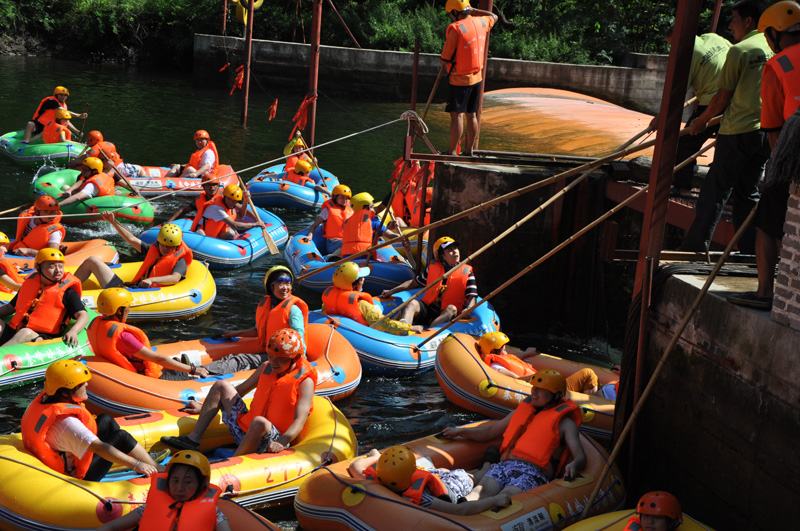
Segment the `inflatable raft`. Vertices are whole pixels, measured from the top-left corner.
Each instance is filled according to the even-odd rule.
[[[232,500],[220,498],[217,504],[218,509],[222,511],[228,520],[229,525],[232,531],[251,531],[260,530],[281,531],[281,528],[265,518]]]
[[[151,481],[128,470],[113,472],[99,482],[77,480],[53,471],[24,449],[20,433],[0,437],[0,529],[18,528],[42,530],[87,530],[127,513],[138,506],[128,502],[140,502],[146,499]],[[211,455],[211,482],[233,492],[234,500],[247,507],[259,507],[292,497],[310,472],[320,465],[323,453],[332,452],[339,460],[353,458],[357,444],[354,432],[343,414],[327,399],[315,396],[312,411],[301,434],[290,449],[277,454],[251,454],[235,457],[223,457],[232,454],[232,450],[224,448]],[[162,436],[188,434],[194,425],[196,417],[172,410],[116,418],[117,422],[149,451]],[[201,447],[204,451],[224,445],[233,445],[227,426],[222,424],[218,415],[205,434]]]
[[[111,210],[115,211],[117,218],[134,224],[147,225],[152,223],[154,216],[154,209],[152,204],[124,187],[117,186],[115,195],[109,196],[94,197],[66,205],[62,208],[62,212],[67,215],[61,221],[66,224],[77,224],[99,220],[97,213]],[[60,169],[38,176],[32,183],[32,196],[45,195],[57,198],[63,191],[75,183],[79,174],[78,170],[68,169]]]
[[[501,418],[515,408],[517,404],[530,394],[531,386],[528,382],[502,374],[485,364],[476,350],[477,343],[474,338],[464,334],[452,334],[440,343],[435,362],[437,379],[448,400],[462,408],[494,418]],[[593,436],[607,439],[611,437],[615,407],[614,403],[598,396],[568,391],[568,398],[580,406],[583,417],[581,430]],[[535,370],[554,369],[567,376],[586,365],[543,354],[531,359]],[[617,373],[598,367],[592,367],[597,373],[601,384],[610,382],[619,378]]]
[[[635,510],[630,509],[628,510],[616,511],[588,518],[566,528],[566,531],[623,531],[630,517],[635,514]],[[676,531],[713,531],[712,528],[705,525],[683,512],[682,519],[682,524],[673,529]]]
[[[206,261],[211,269],[216,270],[231,269],[248,265],[269,252],[268,246],[264,239],[262,229],[258,226],[241,233],[237,239],[227,240],[205,236],[190,231],[192,220],[188,219],[180,219],[172,222],[180,227],[183,231],[183,240],[192,251],[195,259]],[[288,228],[281,218],[271,212],[258,208],[260,218],[266,225],[268,233],[279,248],[285,246],[288,239]],[[144,242],[150,244],[155,242],[161,225],[150,228],[138,236]],[[248,217],[243,220],[248,222],[256,221],[248,210]]]
[[[376,250],[377,259],[371,259],[368,264],[371,269],[371,274],[365,280],[364,291],[376,295],[414,277],[414,270],[405,258],[393,247],[387,246]],[[315,231],[313,239],[307,236],[307,230],[301,231],[291,237],[284,251],[284,256],[295,278],[320,268],[328,264],[320,250],[324,244],[324,239],[321,235],[321,227]],[[331,268],[299,281],[302,286],[317,292],[322,292],[328,287],[332,285],[332,278],[335,268]],[[367,265],[364,257],[354,260],[361,266]]]
[[[578,520],[607,459],[605,452],[596,442],[582,435],[581,440],[587,459],[587,465],[578,478],[572,481],[557,479],[535,489],[515,495],[508,507],[467,516],[440,513],[414,504],[375,481],[353,479],[347,471],[350,461],[336,463],[314,473],[301,487],[295,499],[295,510],[300,524],[304,529],[325,530],[357,530],[406,531],[411,529],[462,530],[539,530],[560,529]],[[481,443],[445,439],[432,435],[405,444],[419,457],[426,457],[437,468],[455,468],[474,469],[481,466],[486,449],[497,442]],[[589,514],[593,515],[617,509],[626,497],[620,473],[613,466],[601,487]]]
[[[116,249],[110,242],[100,239],[89,240],[76,242],[63,242],[62,245],[66,247],[65,253],[65,266],[75,268],[90,256],[97,256],[107,263],[116,263],[120,260]],[[33,269],[35,257],[18,255],[7,253],[3,256],[20,270],[24,271]]]
[[[286,171],[284,165],[276,165],[265,169],[247,183],[248,188],[255,204],[260,207],[269,208],[282,208],[300,210],[318,210],[327,197],[312,187],[298,184],[285,180]],[[309,175],[317,184],[331,190],[340,183],[338,178],[326,170],[319,168],[314,168]]]
[[[0,138],[0,152],[17,164],[34,167],[44,164],[60,166],[66,165],[69,161],[76,158],[84,152],[87,147],[83,144],[71,141],[45,144],[39,139],[35,140],[28,144],[21,143],[25,133],[21,130],[4,134]]]
[[[91,359],[86,362],[93,375],[89,385],[89,403],[99,410],[116,415],[181,407],[190,399],[202,401],[214,383],[219,380],[226,380],[236,386],[251,375],[253,371],[247,371],[182,381],[169,381],[152,378],[128,371],[112,363],[98,359]],[[318,372],[317,395],[337,400],[353,394],[361,380],[361,365],[354,349],[343,336],[332,327],[319,324],[310,324],[308,331],[308,359]],[[256,336],[226,339],[204,339],[157,345],[153,348],[159,353],[179,359],[185,359],[197,365],[203,365],[229,354],[261,352],[261,344]]]
[[[171,192],[176,196],[198,196],[202,190],[200,178],[166,177],[170,167],[138,166],[139,175],[129,178],[130,183],[145,197],[149,197]],[[239,182],[236,174],[230,165],[219,165],[217,171],[218,181],[221,187]]]
[[[346,317],[325,315],[320,309],[309,313],[309,322],[334,324],[339,332],[351,343],[358,353],[365,372],[371,375],[400,376],[409,376],[432,369],[434,365],[438,346],[448,336],[444,333],[438,335],[420,349],[416,346],[435,333],[437,329],[426,329],[421,334],[414,333],[405,336],[395,335],[371,328]],[[456,323],[449,330],[475,335],[481,335],[486,332],[499,330],[499,318],[489,303],[481,306],[463,320]],[[412,295],[415,291],[404,291],[396,294],[390,299],[378,299],[385,314]]]

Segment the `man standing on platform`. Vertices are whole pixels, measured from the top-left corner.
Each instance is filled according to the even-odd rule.
[[[476,113],[478,107],[480,87],[483,77],[487,36],[498,19],[496,15],[488,11],[470,8],[469,0],[447,0],[445,10],[454,21],[447,27],[445,42],[440,58],[447,73],[450,87],[448,100],[445,110],[451,117],[450,140],[450,154],[455,155],[464,130],[464,116],[466,113],[466,138],[461,150],[463,155],[471,157],[478,131],[478,120]]]

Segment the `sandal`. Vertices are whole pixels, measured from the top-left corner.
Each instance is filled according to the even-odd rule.
[[[198,450],[199,446],[199,443],[195,442],[185,435],[178,436],[163,436],[160,441],[173,448],[181,450]]]

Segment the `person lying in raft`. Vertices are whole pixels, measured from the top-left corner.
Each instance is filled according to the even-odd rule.
[[[149,476],[157,472],[157,464],[143,447],[110,416],[104,414],[96,417],[87,410],[84,403],[87,399],[87,384],[92,377],[85,364],[72,360],[61,360],[53,363],[46,369],[44,389],[29,405],[21,419],[22,440],[26,449],[53,470],[72,477],[89,481],[100,481],[115,463]]]
[[[479,480],[485,470],[480,470],[474,475],[463,469],[454,469],[434,468],[429,461],[420,463],[410,449],[402,445],[398,445],[389,448],[382,453],[374,449],[365,456],[354,459],[348,468],[350,475],[357,480],[366,479],[377,480],[384,486],[407,499],[416,505],[445,513],[467,515],[476,514],[490,509],[504,507],[510,505],[510,497],[506,494],[500,494],[476,501],[464,501],[465,496],[473,490],[475,479]]]
[[[220,487],[210,483],[211,469],[208,459],[200,452],[184,450],[172,456],[167,466],[167,472],[151,475],[151,484],[145,504],[125,515],[99,527],[97,531],[123,531],[131,529],[152,530],[177,530],[190,529],[194,531],[232,531],[228,519],[218,507],[217,502],[222,491]]]
[[[187,413],[199,415],[193,431],[187,435],[162,437],[161,442],[180,450],[196,450],[205,431],[218,412],[222,410],[222,420],[228,427],[237,446],[234,456],[252,453],[277,453],[286,449],[301,432],[311,411],[317,379],[316,369],[305,359],[302,338],[298,332],[288,327],[277,331],[270,337],[267,347],[268,361],[264,363],[246,380],[235,387],[227,381],[221,380],[214,383],[202,405],[192,399],[184,409]],[[241,398],[254,389],[255,393],[249,410]]]
[[[676,497],[669,492],[661,491],[652,491],[643,495],[637,503],[636,514],[630,517],[623,531],[667,531],[681,527],[683,514],[680,503]]]
[[[214,174],[206,174],[201,179],[201,184],[202,190],[200,194],[173,214],[166,222],[171,222],[177,219],[183,218],[193,211],[198,212],[202,209],[205,203],[211,201],[220,195],[220,187],[219,178]]]
[[[400,320],[407,323],[422,322],[431,327],[441,326],[449,322],[465,309],[474,305],[478,296],[477,285],[472,267],[465,264],[443,282],[439,281],[436,286],[427,291],[421,300],[413,298],[404,309]],[[380,297],[389,297],[398,292],[432,284],[461,260],[458,244],[453,238],[445,236],[436,240],[433,246],[434,261],[428,265],[425,274],[402,283],[394,288],[382,292]]]
[[[491,465],[479,482],[465,498],[470,501],[505,494],[510,496],[536,488],[552,480],[563,471],[564,480],[572,480],[586,467],[586,457],[577,431],[581,423],[581,412],[574,402],[565,399],[566,381],[558,371],[548,369],[540,372],[533,378],[531,394],[503,419],[488,421],[477,426],[444,428],[442,435],[447,438],[459,438],[480,442],[490,441],[502,437],[499,462]]]
[[[354,213],[344,221],[342,229],[342,241],[341,256],[349,256],[366,250],[374,244],[381,235],[385,234],[391,237],[397,237],[401,234],[392,229],[397,229],[397,223],[393,221],[389,223],[388,227],[383,225],[374,210],[374,197],[366,191],[351,197],[351,205]]]
[[[14,254],[24,256],[34,256],[43,248],[60,248],[67,231],[60,222],[62,214],[56,198],[42,195],[35,200],[33,206],[18,216],[17,220],[15,241],[7,249]]]
[[[10,241],[8,237],[4,232],[0,232],[0,292],[13,293],[18,291],[24,281],[24,277],[20,275],[16,265],[9,261],[5,256],[7,251],[10,246]]]
[[[352,196],[351,190],[347,185],[340,184],[335,186],[331,193],[331,197],[322,204],[320,212],[308,230],[309,239],[313,236],[315,230],[318,226],[323,225],[323,236],[325,240],[325,249],[320,251],[333,256],[340,256],[341,252],[343,233],[343,224],[353,213],[349,203]]]
[[[64,255],[59,249],[45,248],[38,252],[34,261],[35,271],[23,281],[19,290],[12,300],[7,304],[0,306],[0,345],[11,345],[62,336],[64,343],[70,347],[76,347],[78,343],[78,335],[88,323],[88,315],[81,299],[81,283],[75,276],[64,271]],[[11,316],[7,323],[1,319]],[[75,320],[68,328],[69,319]]]
[[[243,201],[245,193],[238,184],[229,184],[224,189],[222,195],[215,196],[201,205],[196,214],[190,230],[199,234],[226,240],[232,240],[237,238],[240,232],[258,226],[266,229],[264,223],[259,221],[251,222],[238,221],[237,218],[244,218],[247,213],[247,201]]]
[[[287,169],[284,179],[290,182],[303,186],[307,186],[321,193],[326,197],[330,197],[331,193],[327,188],[319,185],[311,178],[309,176],[313,168],[312,164],[306,160],[297,160],[293,166],[286,165]]]
[[[172,165],[171,169],[167,172],[166,176],[170,177],[199,178],[206,174],[214,173],[219,165],[219,157],[215,143],[211,139],[207,130],[198,130],[192,135],[197,149],[192,154],[188,162],[184,165],[176,164]]]
[[[113,227],[127,243],[144,256],[142,265],[130,283],[131,286],[146,288],[174,285],[184,279],[193,257],[192,251],[182,242],[182,230],[176,224],[162,224],[155,245],[148,245],[143,242],[117,221],[113,212],[103,212],[101,216],[103,220],[109,221]],[[81,263],[74,275],[83,282],[93,274],[102,288],[117,287],[125,287],[125,283],[100,257],[92,256]]]
[[[375,305],[372,296],[363,292],[364,280],[370,273],[370,269],[366,267],[360,267],[354,262],[344,262],[333,273],[333,286],[327,287],[322,296],[322,309],[324,314],[346,317],[354,320],[366,326],[373,326],[377,330],[396,335],[408,335],[412,332],[422,332],[422,326],[415,326],[396,320],[384,318],[381,308]]]
[[[116,194],[115,185],[115,181],[113,177],[107,173],[103,172],[104,164],[99,158],[93,157],[88,157],[83,162],[80,168],[80,173],[75,183],[65,190],[59,197],[59,206],[62,207],[80,201],[84,201],[93,197],[112,196]]]
[[[148,338],[144,331],[126,322],[133,297],[127,289],[118,287],[104,289],[97,298],[97,311],[101,314],[92,321],[87,330],[88,340],[96,357],[113,363],[128,370],[154,378],[161,378],[163,368],[170,369],[205,378],[210,374],[205,368],[183,363],[167,356],[161,356],[152,349]]]

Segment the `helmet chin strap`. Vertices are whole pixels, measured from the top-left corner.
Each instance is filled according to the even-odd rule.
[[[57,283],[58,281],[45,275],[40,265],[38,268],[37,266],[37,270],[41,277],[42,277],[48,281],[53,284]]]

